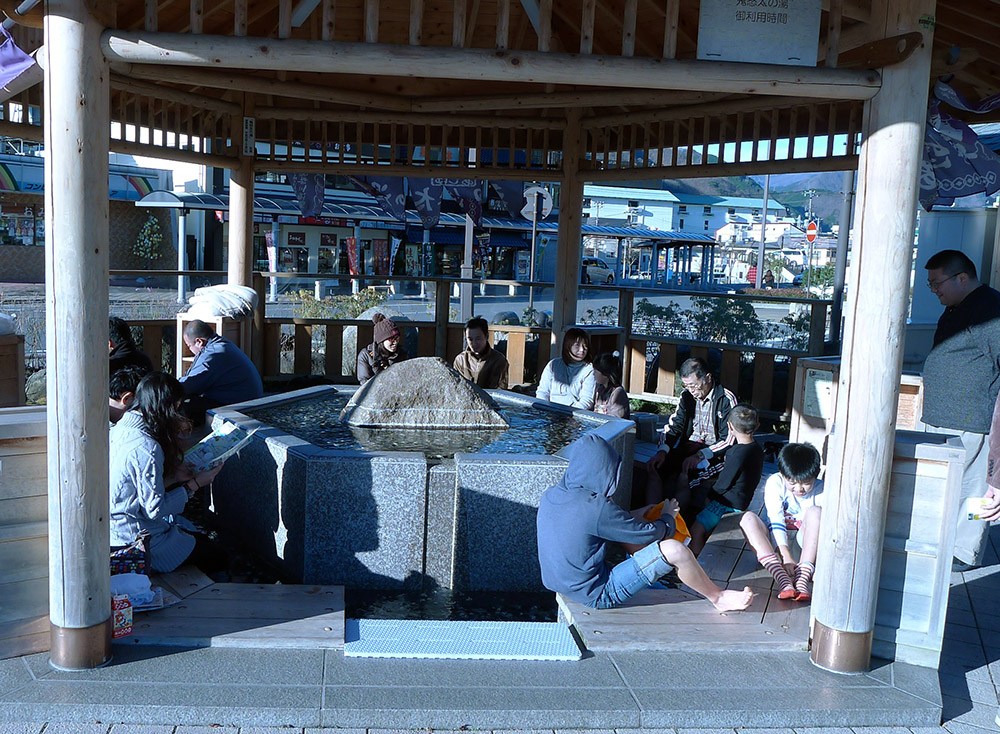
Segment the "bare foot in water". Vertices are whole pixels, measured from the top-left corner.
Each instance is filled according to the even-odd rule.
[[[716,609],[720,611],[733,611],[744,610],[748,608],[752,602],[754,595],[751,589],[747,586],[742,591],[730,590],[722,590],[717,599],[712,602]]]

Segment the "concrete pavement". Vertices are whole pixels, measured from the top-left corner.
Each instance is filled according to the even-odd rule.
[[[986,568],[954,576],[943,653],[938,672],[879,661],[863,676],[840,676],[812,667],[806,653],[600,653],[573,663],[357,659],[332,651],[269,651],[246,649],[178,649],[117,645],[115,660],[103,669],[78,673],[53,671],[43,654],[0,662],[0,734],[209,734],[258,734],[260,727],[283,727],[267,734],[316,734],[315,728],[339,728],[367,734],[385,734],[399,730],[530,730],[552,734],[571,734],[582,729],[610,734],[735,734],[859,734],[981,734],[995,731],[1000,675],[1000,527],[994,527]]]

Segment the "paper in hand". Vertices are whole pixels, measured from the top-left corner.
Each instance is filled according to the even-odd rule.
[[[186,452],[185,459],[195,473],[203,472],[223,462],[249,443],[253,435],[233,423],[227,422],[216,428],[196,445]]]

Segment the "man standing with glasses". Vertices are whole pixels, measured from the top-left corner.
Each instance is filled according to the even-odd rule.
[[[946,309],[939,319],[931,350],[923,367],[924,398],[922,419],[928,432],[956,434],[961,438],[966,454],[952,571],[965,572],[982,564],[989,522],[968,519],[963,507],[967,498],[993,496],[986,484],[988,463],[988,436],[1000,386],[1000,292],[979,282],[974,263],[962,251],[944,250],[932,256],[926,263],[928,286]]]

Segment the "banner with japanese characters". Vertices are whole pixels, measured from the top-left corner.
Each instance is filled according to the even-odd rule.
[[[701,0],[697,55],[699,59],[809,66],[817,66],[821,12],[821,0]]]

